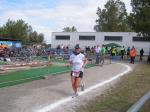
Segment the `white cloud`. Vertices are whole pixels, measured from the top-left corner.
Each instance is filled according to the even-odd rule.
[[[102,7],[103,9],[104,5],[107,1],[108,0],[84,0],[84,3],[80,4],[80,2],[72,2],[68,0],[65,0],[65,2],[61,1],[56,7],[50,8],[34,8],[34,7],[31,9],[24,8],[26,9],[21,9],[7,10],[2,13],[4,14],[0,14],[1,20],[0,25],[4,24],[9,18],[13,20],[22,19],[26,22],[33,27],[33,29],[38,31],[39,33],[43,33],[45,36],[45,40],[50,44],[51,32],[59,31],[62,31],[63,28],[67,26],[72,26],[74,25],[77,29],[79,31],[93,31],[93,26],[95,25],[95,21],[97,17],[96,12],[98,6]],[[123,0],[126,1],[128,0]]]

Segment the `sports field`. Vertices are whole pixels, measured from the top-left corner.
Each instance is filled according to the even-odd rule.
[[[60,104],[61,100],[66,101],[66,99],[68,99],[72,102],[76,101],[72,99],[71,95],[72,97],[73,91],[71,86],[70,77],[70,73],[64,73],[60,75],[48,75],[48,77],[44,80],[37,80],[30,82],[13,86],[2,88],[0,88],[0,99],[1,97],[0,104],[0,111],[5,112],[5,111],[18,112],[23,112],[21,111],[28,112],[35,112],[39,111],[44,108],[45,108],[45,106],[53,105],[58,102]],[[92,96],[94,95],[90,88],[96,87],[97,89],[97,84],[100,85],[107,80],[118,75],[121,71],[126,71],[126,67],[123,66],[119,64],[107,64],[102,67],[100,66],[96,66],[85,69],[83,81],[85,82],[85,88],[84,95],[80,96],[86,96],[89,98],[88,92],[92,94]],[[62,108],[65,109],[63,105],[60,105],[60,109],[58,105],[57,106],[53,111],[58,108],[64,112],[72,112],[70,111],[62,110]],[[68,70],[70,70],[70,68],[64,67]],[[31,75],[27,72],[28,70],[25,72],[29,74],[26,75]],[[21,71],[17,71],[21,73],[19,74],[22,75]],[[66,102],[66,105],[68,105],[69,102]],[[39,74],[37,70],[37,75],[35,74],[37,76]],[[59,111],[55,110],[57,111],[55,112],[61,112]],[[92,66],[94,65],[90,65],[88,66]],[[54,70],[55,66],[53,69]],[[64,71],[63,67],[62,68]]]
[[[88,65],[89,68],[85,70],[84,75],[83,81],[85,84],[85,91],[79,91],[79,97],[72,99],[71,95],[73,94],[72,88],[71,86],[69,73],[64,73],[57,76],[58,70],[62,72],[66,70],[70,71],[70,68],[63,66],[52,66],[48,68],[46,67],[20,71],[13,72],[13,74],[8,73],[8,74],[3,75],[0,81],[8,80],[8,75],[13,76],[11,80],[15,80],[18,75],[21,81],[19,82],[13,82],[12,85],[20,83],[18,85],[2,88],[0,88],[0,111],[5,112],[5,111],[18,112],[24,111],[25,112],[45,112],[49,111],[54,112],[76,112],[74,111],[81,112],[120,112],[124,112],[136,101],[149,89],[149,65],[139,65],[139,66],[131,64],[121,63],[113,63],[111,64],[107,64],[103,66],[98,66],[90,67],[94,65]],[[41,79],[41,75],[47,74],[48,72],[49,74],[46,80],[40,80],[32,81],[36,79]],[[143,108],[144,112],[148,112],[149,106],[149,102],[147,102]],[[31,80],[22,81],[21,79],[30,77],[29,76],[36,77]],[[128,74],[127,74],[130,70],[134,70]],[[30,82],[28,83],[20,84],[24,82]],[[4,85],[1,87],[8,86],[10,85]]]
[[[23,70],[11,72],[1,74],[0,77],[0,88],[2,87],[15,85],[18,84],[27,82],[35,80],[41,79],[44,77],[42,76],[51,75],[55,75],[70,71],[70,67],[62,66],[45,66],[47,67],[35,68],[30,69],[26,70]],[[88,64],[87,67],[91,67],[93,66],[92,64]],[[62,60],[61,62],[63,62]],[[58,61],[57,62],[58,64]]]

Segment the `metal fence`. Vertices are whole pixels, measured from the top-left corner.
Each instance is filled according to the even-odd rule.
[[[150,100],[150,91],[148,92],[142,97],[132,106],[131,105],[131,109],[130,107],[127,112],[139,112],[142,107],[143,107],[146,102],[146,101]],[[150,111],[150,110],[149,109],[149,111]]]

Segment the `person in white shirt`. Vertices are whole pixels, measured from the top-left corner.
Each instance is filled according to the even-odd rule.
[[[99,64],[100,57],[100,53],[101,49],[99,45],[98,44],[96,48],[95,48],[96,60],[95,64]]]
[[[79,45],[76,45],[72,55],[70,56],[69,61],[70,65],[72,66],[71,75],[72,88],[73,88],[75,95],[74,93],[73,97],[78,96],[78,94],[77,90],[81,85],[81,80],[83,77],[84,66],[87,64],[87,60],[84,54],[81,53],[81,49],[80,49]],[[81,89],[83,89],[82,87]]]

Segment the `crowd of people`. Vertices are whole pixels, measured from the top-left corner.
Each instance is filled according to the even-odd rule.
[[[132,48],[128,47],[127,49],[123,46],[118,48],[114,46],[109,47],[105,45],[98,45],[96,46],[91,46],[93,47],[87,46],[86,45],[85,49],[81,50],[89,58],[94,55],[95,61],[96,59],[95,64],[104,64],[104,61],[107,56],[113,60],[117,59],[116,58],[116,57],[120,57],[120,60],[124,60],[128,59],[129,60],[130,58],[130,63],[135,63],[135,58],[137,55],[137,52],[134,46]],[[46,48],[41,46],[23,46],[18,48],[14,47],[9,48],[8,46],[1,44],[0,47],[0,57],[22,57],[39,56],[48,56],[49,54],[54,55],[60,55],[62,52],[62,55],[67,54],[70,56],[72,52],[73,49],[71,49],[70,50],[69,45],[58,45],[54,50],[54,52],[53,53],[51,48],[50,51],[51,52],[47,52]],[[139,57],[138,61],[142,62],[143,61],[144,53],[145,53],[143,48],[141,48],[140,52],[138,54],[140,54]],[[150,59],[150,52],[147,59],[148,63]]]
[[[106,55],[109,55],[109,59],[110,57],[113,61],[114,60],[119,57],[120,60],[130,60],[130,63],[134,64],[135,62],[135,58],[137,55],[137,51],[135,47],[133,45],[132,48],[128,47],[127,49],[123,46],[118,48],[114,46],[110,47],[103,45],[102,46],[98,45],[90,48],[89,46],[85,48],[85,51],[87,55],[87,57],[90,53],[95,55],[96,59],[95,64],[100,64],[98,63],[103,64],[104,62],[105,57],[106,59]],[[139,56],[138,61],[141,62],[144,60],[144,50],[145,49],[141,48],[138,54],[139,54]],[[147,62],[149,62],[150,54],[150,52],[147,58]]]
[[[16,48],[18,47],[0,47],[0,56],[2,60],[3,58],[5,62],[5,58],[15,58],[19,57],[22,58],[20,57],[25,58],[26,57],[27,58],[31,56],[43,56],[47,55],[47,53],[45,49],[46,48],[34,46],[24,46],[20,47]]]

